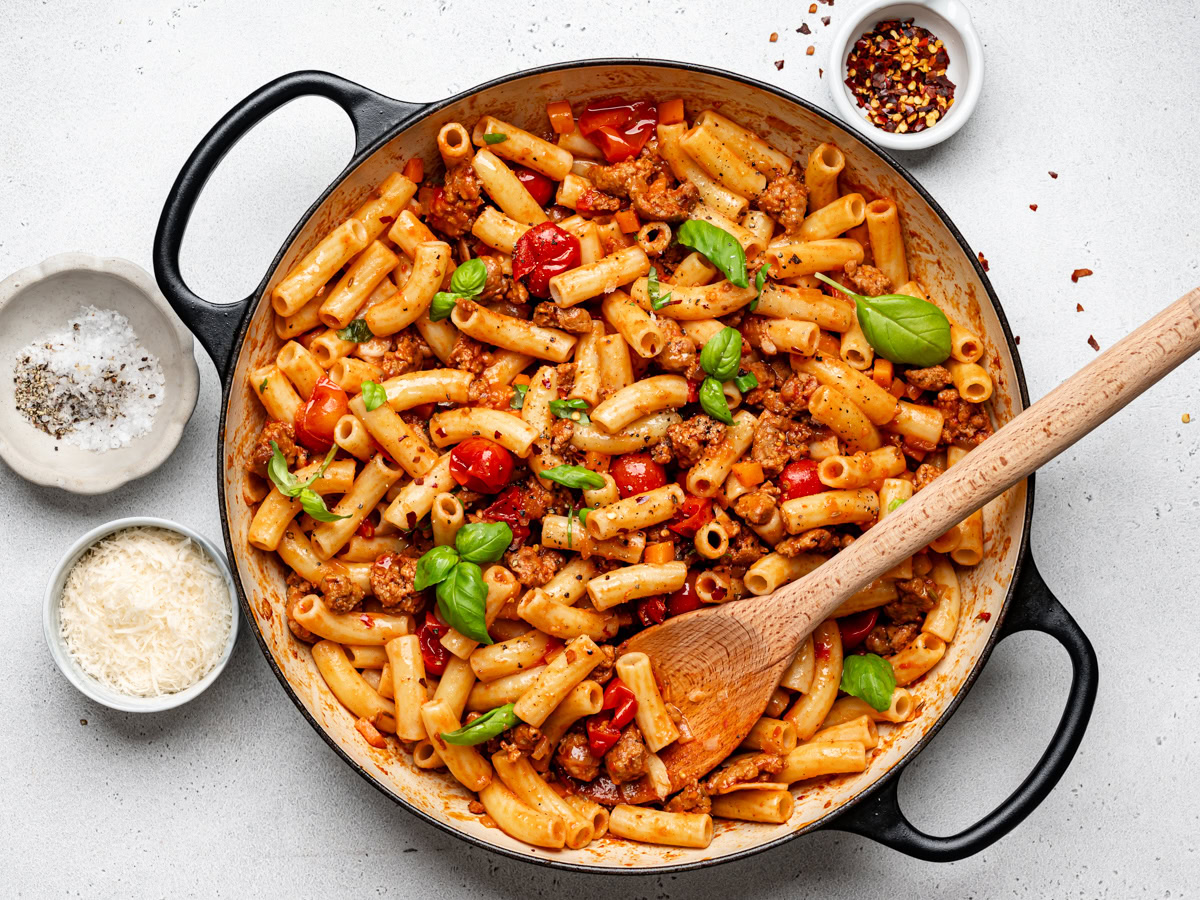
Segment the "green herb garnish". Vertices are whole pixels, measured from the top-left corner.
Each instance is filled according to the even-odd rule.
[[[569,488],[581,489],[591,489],[603,487],[605,483],[603,476],[582,466],[562,464],[548,469],[540,473],[540,477],[563,485]]]
[[[746,269],[746,259],[744,250],[732,235],[718,227],[702,220],[690,219],[682,224],[676,233],[677,242],[698,251],[720,270],[732,284],[742,288],[749,287]]]
[[[586,401],[579,398],[564,400],[554,400],[549,403],[549,408],[552,414],[559,418],[567,419],[586,426],[592,422],[586,412],[588,405]]]
[[[474,563],[463,560],[458,562],[436,587],[437,607],[444,620],[462,635],[484,644],[493,644],[492,640],[488,634],[485,617],[487,590],[480,567]]]
[[[660,284],[656,268],[652,266],[649,271],[648,276],[647,291],[653,311],[658,311],[671,303],[671,291],[664,294],[660,294]]]
[[[853,292],[820,272],[816,277],[855,300],[858,321],[866,338],[877,354],[892,362],[924,367],[939,365],[949,357],[951,348],[950,325],[944,313],[933,303],[913,296],[898,294],[869,297]]]
[[[906,498],[895,497],[888,504],[887,510],[889,513],[893,512],[906,502]]]
[[[429,316],[432,321],[439,321],[449,317],[459,299],[471,299],[481,293],[487,281],[487,268],[482,259],[474,258],[464,263],[456,269],[451,279],[450,291],[436,293],[430,305]]]
[[[372,340],[375,336],[371,331],[364,318],[356,318],[349,323],[346,327],[338,330],[337,335],[340,339],[351,342],[358,343],[366,342]]]
[[[759,386],[759,382],[753,373],[749,372],[739,375],[733,379],[735,385],[743,394]]]
[[[732,380],[738,372],[741,360],[742,336],[735,328],[724,327],[707,341],[700,354],[699,361],[702,368],[707,374],[721,382]]]
[[[510,401],[510,409],[519,410],[523,408],[524,402],[529,388],[528,385],[513,385],[514,394]]]
[[[896,686],[896,681],[892,665],[885,659],[875,654],[851,654],[844,659],[840,686],[841,690],[866,702],[873,708],[879,711],[887,710],[891,704],[891,698]]]
[[[385,389],[379,384],[370,380],[361,383],[361,392],[363,396],[364,403],[366,411],[372,411],[387,403],[387,395]]]
[[[705,379],[699,390],[699,399],[702,409],[710,416],[728,425],[733,425],[733,420],[721,382],[710,376]]]
[[[485,742],[499,735],[520,722],[514,711],[514,703],[509,703],[503,706],[492,709],[465,725],[453,731],[441,733],[441,737],[446,743],[461,746],[474,746]]]
[[[329,511],[323,498],[310,486],[322,478],[337,453],[337,446],[331,447],[322,465],[314,475],[302,482],[287,467],[287,461],[275,441],[271,441],[272,455],[267,468],[269,478],[278,490],[284,495],[290,498],[298,498],[305,512],[318,521],[330,522],[350,517],[336,514]]]
[[[485,143],[489,145],[497,144],[506,141],[509,137],[505,134],[501,133],[486,133],[482,136]]]
[[[513,533],[510,526],[504,522],[477,522],[463,525],[456,534],[455,547],[460,558],[466,561],[476,563],[492,563],[498,561],[511,544],[513,539]]]

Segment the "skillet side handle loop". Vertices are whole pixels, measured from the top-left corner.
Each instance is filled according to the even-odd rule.
[[[982,820],[953,836],[932,836],[916,829],[899,808],[897,790],[901,772],[896,771],[873,795],[837,818],[831,827],[867,837],[906,854],[926,861],[947,862],[963,859],[984,850],[1012,830],[1037,808],[1062,777],[1077,751],[1091,714],[1098,686],[1098,662],[1091,643],[1068,612],[1051,593],[1030,557],[1021,571],[1013,606],[1001,627],[1000,639],[1028,629],[1053,636],[1067,650],[1072,666],[1072,680],[1065,709],[1052,741],[1034,768],[1015,791]]]
[[[232,360],[234,340],[238,324],[254,299],[253,295],[230,304],[214,304],[196,295],[187,285],[180,272],[179,255],[188,220],[209,177],[232,147],[263,119],[287,103],[302,96],[322,96],[339,104],[355,126],[356,156],[380,139],[393,125],[418,113],[423,107],[392,99],[330,73],[319,71],[299,71],[281,77],[257,89],[229,111],[199,143],[182,168],[167,197],[155,235],[152,253],[156,279],[169,304],[203,344],[222,376],[227,374]]]

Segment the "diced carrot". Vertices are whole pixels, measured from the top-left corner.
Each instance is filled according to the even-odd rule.
[[[921,397],[923,390],[913,385],[905,383],[905,393],[909,399],[915,402]]]
[[[415,183],[422,183],[424,176],[424,167],[423,160],[419,157],[414,157],[407,160],[403,169],[403,175]]]
[[[589,469],[595,472],[603,474],[608,472],[611,458],[610,455],[597,451],[588,451],[585,456],[585,468]]]
[[[648,564],[662,564],[674,561],[675,555],[674,546],[673,542],[668,541],[666,542],[651,543],[646,545],[643,556],[643,561]]]
[[[659,123],[664,125],[682,122],[685,120],[684,113],[684,106],[682,98],[675,98],[659,104],[658,109]]]
[[[628,234],[638,232],[641,226],[637,214],[631,209],[619,210],[614,215],[614,219],[622,233]]]
[[[836,358],[840,356],[840,351],[841,343],[839,335],[826,331],[822,331],[818,343],[818,353]]]
[[[565,134],[574,131],[575,125],[570,103],[564,100],[548,102],[546,110],[552,128],[556,134]]]
[[[906,383],[897,378],[893,378],[889,388],[889,391],[894,397],[899,398],[904,396],[905,393]]]
[[[530,384],[530,378],[526,373],[521,373],[514,377],[511,384],[518,385],[526,385]]]
[[[379,731],[371,719],[361,717],[356,720],[355,725],[356,729],[369,745],[377,749],[386,749],[388,745],[386,739]]]
[[[890,389],[894,375],[894,368],[892,362],[888,360],[880,358],[875,358],[872,374],[872,380],[882,388]]]
[[[732,466],[731,471],[745,487],[754,487],[760,484],[766,479],[761,464],[756,461],[746,461],[737,463]]]

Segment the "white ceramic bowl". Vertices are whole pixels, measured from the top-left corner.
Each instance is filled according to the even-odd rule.
[[[149,273],[130,261],[67,252],[15,273],[0,283],[0,456],[16,472],[29,481],[83,494],[105,493],[157,469],[173,452],[195,407],[198,391],[198,372],[191,334],[169,307]],[[102,452],[87,451],[36,429],[15,407],[12,369],[16,354],[33,341],[62,328],[87,305],[115,310],[126,317],[142,345],[159,359],[165,379],[165,396],[149,432],[133,439],[127,446]]]
[[[43,630],[51,655],[62,674],[82,693],[100,704],[125,712],[157,712],[183,705],[203,693],[218,677],[231,657],[236,642],[240,617],[235,584],[226,559],[216,545],[191,529],[171,521],[152,517],[128,517],[109,522],[86,533],[75,542],[60,560],[47,586],[44,597]],[[118,692],[98,681],[82,669],[68,650],[61,633],[60,604],[63,588],[68,574],[82,555],[102,538],[119,531],[134,527],[156,527],[183,534],[199,544],[220,570],[226,584],[231,611],[231,626],[228,640],[220,658],[211,670],[198,682],[178,692],[158,697],[137,697]]]
[[[952,136],[964,125],[976,107],[982,89],[984,73],[983,47],[966,8],[959,0],[911,0],[907,3],[888,0],[870,0],[843,20],[831,45],[828,65],[830,90],[837,113],[849,124],[877,144],[892,150],[915,150],[930,147]],[[864,34],[874,30],[876,23],[883,20],[912,18],[915,25],[925,28],[942,40],[949,56],[947,77],[956,85],[954,103],[941,121],[921,132],[900,134],[885,132],[866,119],[851,92],[844,83],[847,58],[855,42]]]

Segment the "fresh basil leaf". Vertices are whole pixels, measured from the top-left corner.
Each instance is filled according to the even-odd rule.
[[[648,276],[647,292],[650,300],[652,309],[657,312],[671,303],[671,291],[664,294],[660,294],[660,284],[656,268],[652,266],[649,271]]]
[[[460,561],[451,571],[446,578],[437,584],[436,592],[438,609],[443,619],[462,635],[484,644],[494,643],[487,632],[485,617],[487,590],[480,567],[472,562]]]
[[[573,517],[570,510],[568,510],[567,521],[566,543],[568,549],[573,549]]]
[[[299,500],[304,511],[314,519],[321,522],[331,522],[349,518],[349,515],[339,515],[328,510],[324,498],[309,487],[305,487],[299,493]]]
[[[487,133],[482,136],[485,143],[491,145],[506,141],[509,137],[505,134],[501,133]]]
[[[438,292],[434,296],[429,308],[429,316],[432,321],[440,321],[450,317],[461,295],[450,292]]]
[[[564,400],[554,400],[549,403],[549,408],[552,414],[559,418],[567,419],[586,426],[592,422],[586,412],[588,405],[586,401],[579,398]]]
[[[933,303],[913,296],[897,294],[869,297],[853,292],[820,272],[816,277],[855,300],[858,320],[866,338],[877,354],[892,362],[924,367],[939,365],[949,357],[951,348],[950,325],[944,313]]]
[[[905,498],[895,497],[889,503],[887,509],[888,513],[893,512],[906,502]]]
[[[275,441],[273,440],[269,442],[272,449],[272,457],[267,466],[268,477],[284,496],[293,497],[300,492],[301,486],[298,479],[288,469],[286,459]]]
[[[487,277],[487,268],[482,259],[474,258],[464,263],[457,268],[452,276],[450,286],[452,292],[471,297],[479,294],[485,286]]]
[[[689,219],[680,226],[676,233],[677,242],[698,251],[720,270],[732,284],[745,289],[749,286],[746,269],[746,258],[743,248],[731,234],[712,224],[701,220]]]
[[[351,342],[358,343],[366,342],[372,340],[375,336],[363,318],[356,318],[349,323],[346,327],[338,330],[337,335],[340,339]]]
[[[362,382],[361,387],[365,407],[367,411],[372,411],[387,403],[387,395],[385,389],[379,384],[370,380]]]
[[[702,369],[709,375],[721,382],[732,380],[736,376],[741,362],[742,336],[735,328],[725,327],[708,340],[702,350],[699,359]]]
[[[490,563],[498,561],[511,544],[513,539],[513,533],[510,526],[504,522],[477,522],[463,525],[456,534],[455,543],[458,553],[463,560],[476,563]]]
[[[441,733],[441,737],[446,743],[461,746],[474,746],[485,742],[499,735],[520,722],[514,710],[515,703],[509,703],[503,706],[492,709],[465,725],[453,731]]]
[[[892,695],[896,686],[896,680],[892,666],[887,660],[875,654],[851,654],[844,659],[840,687],[845,692],[863,700],[876,710],[883,711],[890,707]]]
[[[453,546],[436,546],[425,553],[418,559],[413,587],[417,590],[423,590],[444,580],[459,561],[458,551]]]
[[[732,425],[733,421],[723,389],[722,383],[713,377],[709,377],[704,380],[699,390],[699,398],[702,409],[710,416],[728,425]]]
[[[749,311],[752,312],[756,311],[763,288],[764,287],[768,272],[774,260],[768,260],[758,271],[755,277],[755,281],[756,295],[749,305]]]
[[[577,516],[582,526],[586,524],[588,514],[595,510],[591,507],[582,507],[577,510]]]
[[[735,385],[743,394],[759,386],[759,382],[753,373],[746,373],[739,375],[733,379]]]
[[[582,466],[562,464],[551,468],[540,473],[540,477],[563,485],[569,488],[581,489],[593,489],[603,487],[605,483],[603,476]]]
[[[525,398],[529,388],[528,385],[514,385],[514,394],[510,401],[510,409],[519,410],[523,408]]]

